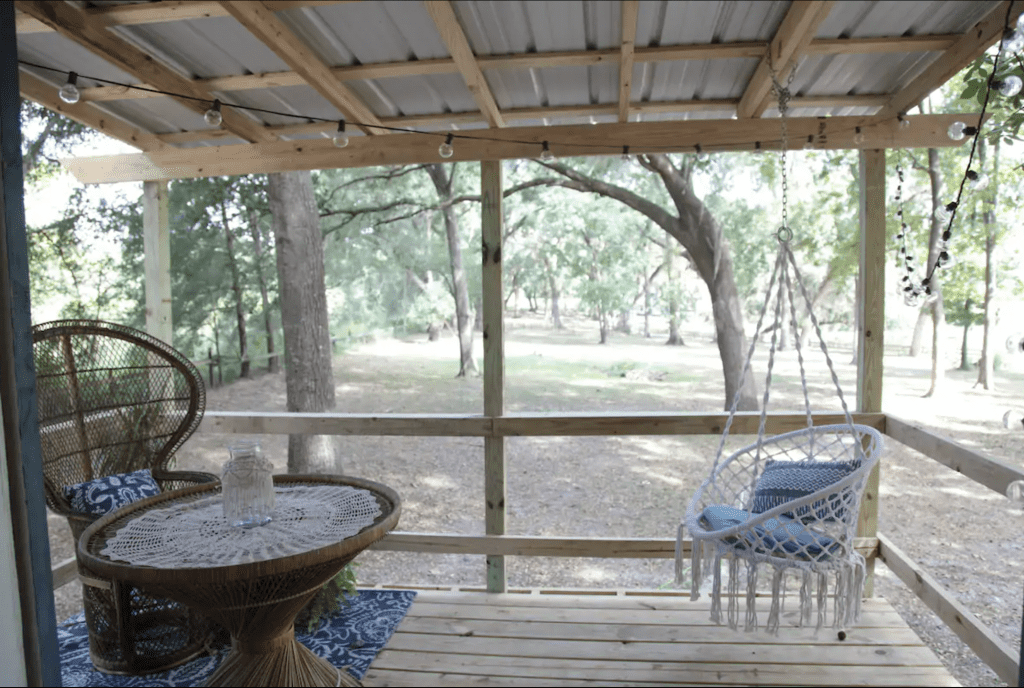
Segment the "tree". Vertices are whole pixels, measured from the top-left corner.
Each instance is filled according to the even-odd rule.
[[[287,411],[292,412],[328,412],[335,408],[335,391],[324,273],[323,241],[311,174],[307,172],[285,172],[268,175],[269,200],[276,243],[277,262],[285,346]],[[289,473],[342,473],[342,464],[334,436],[293,434],[289,436],[288,467]]]
[[[741,304],[738,296],[729,246],[716,219],[693,191],[694,156],[684,156],[678,165],[663,153],[636,157],[640,164],[658,180],[671,202],[674,212],[628,188],[587,175],[563,163],[537,162],[565,179],[549,179],[543,183],[600,195],[619,201],[652,220],[683,246],[689,259],[706,285],[711,298],[717,343],[722,361],[725,384],[725,408],[729,408],[733,399],[739,394],[738,410],[754,410],[758,408],[757,387],[752,374],[741,380],[746,354],[746,345]]]
[[[453,186],[457,165],[452,163],[450,174],[446,175],[442,164],[432,164],[424,166],[436,190],[442,205],[442,211],[449,254],[456,315],[456,323],[460,352],[460,365],[457,377],[464,377],[468,374],[479,374],[473,356],[473,320],[470,310],[470,302],[465,271],[463,265],[459,227],[455,209],[451,203],[453,196]]]

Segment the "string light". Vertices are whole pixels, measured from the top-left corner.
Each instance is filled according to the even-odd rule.
[[[987,175],[969,169],[966,174],[970,188],[975,191],[980,191],[986,188],[988,184],[988,179]]]
[[[760,141],[756,141],[753,153],[759,155],[763,152],[762,146]]]
[[[222,123],[223,119],[221,111],[221,102],[219,99],[215,99],[211,108],[206,111],[204,115],[204,119],[206,123],[212,126],[218,126]]]
[[[554,154],[550,150],[548,141],[543,141],[542,146],[542,151],[539,158],[543,161],[548,162],[552,162],[555,158]]]
[[[59,89],[58,94],[61,100],[69,104],[76,104],[80,99],[81,95],[77,85],[78,74],[73,71],[69,72],[67,82]]]
[[[865,136],[859,126],[855,128],[855,133],[853,139],[854,144],[859,145],[863,144],[865,140]]]
[[[452,143],[454,136],[452,133],[448,133],[444,142],[440,145],[438,150],[440,157],[447,159],[452,157],[454,153]]]
[[[334,146],[340,148],[346,147],[349,143],[349,138],[346,132],[346,124],[344,119],[340,119],[338,123],[338,128],[336,134],[333,136],[332,141]]]
[[[1019,76],[1011,75],[1000,81],[993,81],[991,86],[998,90],[1000,94],[1006,97],[1013,97],[1020,93],[1024,84]]]
[[[810,150],[814,149],[814,135],[808,135],[807,140],[804,142],[803,147],[804,150]]]
[[[621,157],[622,161],[629,163],[631,159],[629,152],[629,146],[624,144]]]
[[[910,120],[906,118],[905,114],[901,114],[897,116],[898,122],[898,128],[905,130],[910,127]]]

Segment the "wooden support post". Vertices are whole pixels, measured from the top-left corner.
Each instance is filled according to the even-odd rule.
[[[860,151],[860,219],[861,235],[857,305],[859,317],[858,343],[857,410],[861,412],[880,412],[882,404],[882,386],[884,343],[885,259],[885,151],[880,149]],[[860,512],[857,533],[858,537],[873,537],[877,536],[880,464],[876,464],[868,479]],[[871,597],[873,593],[874,557],[868,560],[865,595]]]
[[[164,181],[144,181],[144,259],[146,310],[146,329],[149,334],[173,346],[172,302],[171,298],[169,220],[168,205],[168,182]]]
[[[482,161],[481,165],[482,213],[482,291],[484,358],[484,415],[492,419],[504,415],[503,305],[502,270],[502,173],[500,161]],[[505,535],[506,468],[504,458],[504,437],[488,436],[484,438],[485,466],[485,532],[489,535]],[[489,592],[506,592],[505,560],[503,555],[487,555],[487,587]]]
[[[39,435],[30,302],[29,254],[25,223],[23,169],[21,147],[19,75],[14,3],[0,3],[0,464],[0,503],[0,616],[4,621],[4,632],[0,642],[3,682],[15,685],[61,685],[61,680],[43,480],[41,443]]]

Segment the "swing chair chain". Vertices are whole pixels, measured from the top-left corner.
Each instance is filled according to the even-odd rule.
[[[772,82],[772,88],[776,95],[781,123],[781,136],[780,155],[782,186],[782,224],[777,235],[780,242],[788,242],[792,237],[792,233],[788,225],[788,185],[787,162],[788,138],[787,115],[792,94],[790,88],[796,72],[795,67],[790,70],[784,87],[779,81],[772,59],[771,49],[769,47],[768,58],[768,64]]]

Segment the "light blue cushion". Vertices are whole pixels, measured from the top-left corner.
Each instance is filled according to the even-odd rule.
[[[144,498],[160,494],[160,488],[148,468],[126,474],[113,475],[65,487],[63,492],[70,502],[72,510],[99,515],[107,514],[123,506]]]
[[[761,551],[766,551],[782,555],[799,554],[803,552],[813,558],[818,558],[823,552],[832,551],[838,544],[831,538],[811,530],[797,520],[784,516],[772,518],[745,531],[740,531],[738,536],[726,539],[731,544],[739,543],[743,546],[752,546]],[[744,524],[751,517],[746,510],[724,505],[710,505],[703,510],[701,522],[710,532]]]
[[[852,473],[860,467],[860,461],[816,461],[804,462],[768,460],[756,484],[751,510],[756,513],[762,513],[790,501],[804,497],[841,480]],[[842,519],[845,509],[840,505],[830,505],[840,499],[839,494],[831,494],[826,498],[784,514],[792,518],[807,519],[813,516],[820,520]]]

